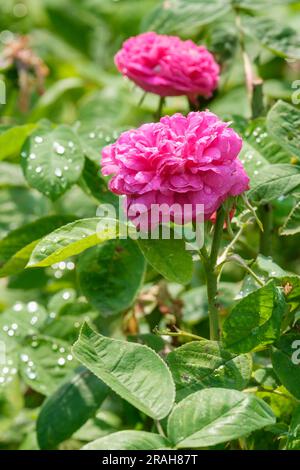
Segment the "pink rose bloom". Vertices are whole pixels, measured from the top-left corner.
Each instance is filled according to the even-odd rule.
[[[190,112],[187,117],[179,113],[161,118],[160,122],[145,124],[139,128],[122,133],[115,143],[105,147],[102,152],[102,175],[114,175],[109,184],[110,190],[119,195],[127,195],[127,209],[130,218],[134,221],[134,217],[130,217],[130,208],[142,204],[148,218],[151,214],[151,205],[166,203],[169,207],[176,203],[183,209],[184,204],[190,204],[192,208],[189,219],[195,219],[196,213],[196,204],[204,204],[204,220],[209,219],[227,197],[237,195],[248,189],[249,179],[241,163],[237,158],[242,146],[242,140],[236,132],[211,112]],[[174,214],[173,220],[180,224],[178,217]]]
[[[187,95],[193,100],[199,95],[209,98],[218,85],[220,69],[213,56],[204,46],[199,46],[190,40],[182,41],[179,37],[173,36],[159,35],[154,32],[147,32],[131,38],[125,41],[122,48],[115,56],[115,62],[118,70],[146,91],[155,93],[163,97],[172,96]]]

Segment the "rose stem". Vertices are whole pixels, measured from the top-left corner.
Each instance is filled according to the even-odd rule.
[[[216,266],[219,251],[222,237],[224,223],[226,214],[224,208],[221,206],[217,213],[217,217],[214,229],[214,233],[210,255],[209,256],[205,247],[201,248],[200,254],[205,270],[207,287],[208,307],[210,330],[210,340],[218,340],[220,335],[219,326],[219,314],[217,304],[218,278],[218,274]]]
[[[160,97],[159,99],[159,103],[158,108],[156,114],[156,118],[158,122],[162,116],[163,108],[163,107],[165,103],[165,97]]]

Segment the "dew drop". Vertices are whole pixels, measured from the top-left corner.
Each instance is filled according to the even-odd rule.
[[[59,350],[60,353],[64,353],[65,352],[65,348],[64,347],[60,347]]]
[[[35,372],[29,372],[28,375],[29,379],[34,380],[35,380],[37,376]]]
[[[38,173],[41,173],[42,169],[42,168],[43,167],[40,166],[36,167],[36,171],[35,169],[36,173],[40,174]]]
[[[63,357],[60,357],[58,360],[58,365],[60,366],[64,366],[66,361],[65,360]]]
[[[55,176],[60,177],[62,176],[62,172],[60,168],[57,167],[55,170]]]
[[[17,330],[18,328],[18,324],[14,323],[11,325],[11,327],[13,330]]]
[[[65,148],[57,142],[54,142],[53,147],[53,148],[57,154],[62,155],[65,153]]]
[[[21,311],[23,309],[23,305],[21,303],[17,303],[13,306],[13,310],[19,312],[17,311]]]
[[[14,336],[15,333],[14,332],[12,329],[9,329],[7,333],[9,337],[10,335],[10,337]]]
[[[36,136],[34,140],[37,144],[39,144],[43,142],[43,138],[39,136]]]
[[[32,301],[28,303],[27,306],[29,312],[32,313],[36,312],[38,309],[38,304],[34,301]]]
[[[95,133],[94,132],[90,132],[89,134],[89,138],[94,139],[95,137]]]
[[[21,354],[20,358],[21,356],[21,359],[22,362],[27,362],[29,358],[27,355],[28,354]]]
[[[67,356],[67,360],[72,361],[73,357],[71,354],[68,354]]]
[[[64,292],[62,296],[64,300],[68,300],[70,297],[70,293],[68,292]]]
[[[35,160],[36,159],[36,155],[34,153],[30,153],[29,157],[31,160]]]
[[[38,317],[37,316],[33,316],[30,322],[31,325],[33,325],[37,323],[38,319]]]

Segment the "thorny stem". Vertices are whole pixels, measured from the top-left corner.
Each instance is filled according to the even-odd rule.
[[[207,287],[208,307],[210,330],[210,340],[218,340],[220,335],[219,326],[219,314],[217,304],[218,276],[216,265],[222,237],[224,223],[226,214],[224,208],[222,207],[218,210],[216,223],[215,223],[213,239],[210,255],[209,256],[205,247],[200,250],[200,254],[205,270]]]

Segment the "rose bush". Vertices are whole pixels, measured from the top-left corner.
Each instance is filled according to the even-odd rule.
[[[130,450],[131,459],[139,459],[134,450],[147,450],[149,464],[155,451],[155,463],[168,463],[168,449],[172,449],[170,463],[199,463],[191,458],[204,450],[300,450],[300,250],[300,171],[298,65],[300,54],[298,1],[266,0],[179,0],[25,1],[7,0],[0,2],[0,450],[82,449],[107,450],[101,464],[118,462],[113,450]],[[156,202],[172,220],[154,219],[160,230],[143,231],[138,211],[143,209],[147,228]],[[126,211],[136,224],[124,220],[123,195],[127,198]],[[205,221],[196,215],[198,203],[205,206]],[[134,83],[151,93],[141,93]]]

